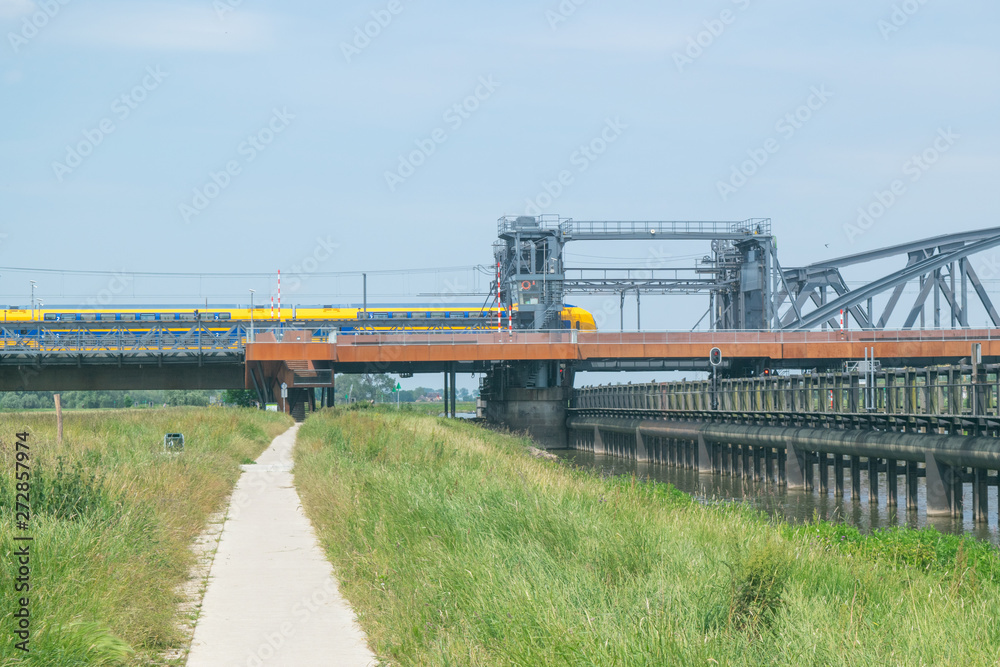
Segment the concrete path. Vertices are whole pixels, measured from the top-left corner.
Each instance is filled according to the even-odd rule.
[[[187,663],[188,667],[368,666],[376,663],[346,601],[340,596],[331,567],[319,545],[313,529],[304,514],[292,478],[292,453],[298,425],[276,438],[254,465],[247,465],[235,489],[212,568]]]

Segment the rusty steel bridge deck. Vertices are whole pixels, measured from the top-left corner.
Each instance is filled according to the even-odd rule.
[[[766,359],[775,368],[831,367],[844,361],[866,358],[866,348],[873,349],[875,358],[896,366],[954,363],[971,356],[972,344],[980,343],[982,360],[1000,360],[1000,329],[975,330],[766,332],[651,333],[559,332],[542,333],[508,332],[474,333],[447,332],[425,333],[360,333],[289,342],[287,334],[283,342],[254,342],[246,345],[246,362],[304,361],[334,365],[345,372],[372,366],[386,369],[437,371],[451,363],[470,363],[478,367],[501,361],[569,361],[582,370],[603,370],[602,361],[651,361],[706,362],[712,347],[720,347],[725,361]]]

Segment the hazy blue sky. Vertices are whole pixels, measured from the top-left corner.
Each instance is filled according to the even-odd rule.
[[[489,264],[498,216],[538,209],[578,219],[773,219],[783,265],[790,266],[940,233],[995,225],[1000,156],[1000,4],[983,1],[854,0],[819,3],[742,0],[613,3],[605,0],[483,3],[379,0],[355,3],[218,1],[0,0],[0,114],[0,266],[116,271],[305,272],[307,287],[285,299],[327,303],[357,301],[359,280],[307,279],[308,273]],[[183,292],[178,281],[117,288],[114,281],[39,274],[40,293],[50,305],[107,292],[121,298]],[[578,264],[705,254],[707,247],[658,244],[653,247],[570,246]],[[708,303],[644,301],[644,325],[689,329]],[[373,294],[479,290],[466,271],[421,288],[399,277],[372,279]],[[851,225],[897,179],[906,189],[866,231]],[[0,270],[0,303],[27,303],[29,275]],[[242,295],[252,285],[265,295],[274,285],[249,277],[218,289]],[[539,196],[564,170],[573,180],[551,201]],[[755,155],[766,160],[745,183],[732,172]],[[936,160],[920,166],[910,160],[926,151]],[[603,300],[575,299],[597,309]]]

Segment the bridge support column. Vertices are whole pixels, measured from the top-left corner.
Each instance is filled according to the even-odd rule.
[[[869,498],[869,503],[874,507],[878,505],[879,488],[878,481],[878,474],[880,463],[880,459],[873,457],[868,457],[868,464]]]
[[[896,507],[898,503],[898,474],[899,470],[897,462],[894,458],[886,461],[887,479],[887,501],[888,507]]]
[[[988,523],[988,506],[989,508],[988,497],[987,471],[983,469],[975,469],[973,475],[974,475],[973,486],[973,507],[974,521],[978,523]]]
[[[834,493],[836,498],[843,498],[844,494],[844,462],[843,457],[840,453],[834,456],[834,469],[835,489]]]
[[[649,462],[649,457],[645,442],[640,430],[636,427],[635,434],[635,458],[637,462]]]
[[[605,454],[605,448],[602,436],[599,428],[595,425],[593,434],[594,442],[593,453],[602,455]]]
[[[806,488],[806,476],[807,452],[788,445],[786,448],[786,454],[784,471],[786,483],[789,488]]]
[[[715,448],[707,443],[703,435],[699,434],[697,441],[697,455],[698,471],[701,473],[714,473],[713,456],[713,449]]]
[[[850,456],[851,483],[852,487],[852,502],[859,503],[861,498],[861,490],[860,469],[861,471],[860,457],[856,456]]]
[[[819,490],[821,495],[826,496],[829,492],[829,454],[821,451],[818,455]]]
[[[449,372],[445,371],[444,374],[442,398],[443,400],[443,413],[445,418],[450,417],[449,406],[450,395],[449,382]]]
[[[918,463],[915,461],[906,461],[906,484],[907,510],[916,511],[918,508],[918,480],[919,476]]]
[[[457,400],[456,372],[453,368],[449,373],[450,377],[449,385],[450,389],[450,405],[451,409],[450,418],[457,418],[457,410],[456,406]]]
[[[513,431],[525,432],[541,446],[548,449],[561,449],[567,446],[567,433],[566,422],[571,389],[559,387],[548,387],[544,388],[506,388],[501,398],[488,398],[487,403],[487,417],[490,422],[500,424]],[[598,445],[599,441],[595,441],[595,454]]]
[[[941,463],[931,454],[926,454],[926,480],[927,514],[931,516],[947,516],[953,513],[953,485],[952,480],[953,472],[951,466]]]

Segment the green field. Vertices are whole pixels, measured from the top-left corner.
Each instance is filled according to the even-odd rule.
[[[56,446],[54,414],[4,414],[0,425],[0,526],[0,554],[0,665],[29,665],[41,667],[160,664],[158,655],[182,641],[178,627],[178,586],[186,580],[194,559],[189,546],[205,526],[208,515],[222,508],[239,475],[239,463],[257,457],[275,436],[289,427],[292,420],[280,414],[237,409],[176,408],[147,410],[112,410],[66,413],[63,446]],[[14,567],[11,562],[15,535],[31,534],[31,651],[27,656],[13,647]],[[29,531],[15,531],[12,505],[15,464],[15,431],[30,431],[32,513]],[[161,442],[165,432],[184,432],[187,441],[183,455],[163,455]]]
[[[444,406],[443,402],[430,403],[420,402],[412,403],[400,403],[398,409],[404,412],[413,412],[435,416],[443,414],[444,410]],[[456,403],[456,411],[459,413],[476,413],[476,405],[475,401],[464,402],[460,401]],[[384,404],[379,406],[380,409],[396,409],[396,406],[391,404]]]
[[[668,486],[597,475],[529,455],[527,441],[483,430],[473,425],[412,414],[370,410],[324,412],[310,418],[300,431],[295,478],[302,499],[375,652],[389,665],[995,665],[1000,661],[1000,560],[993,548],[969,539],[944,536],[932,531],[892,531],[865,536],[851,529],[825,524],[791,528],[740,506],[702,506]]]

